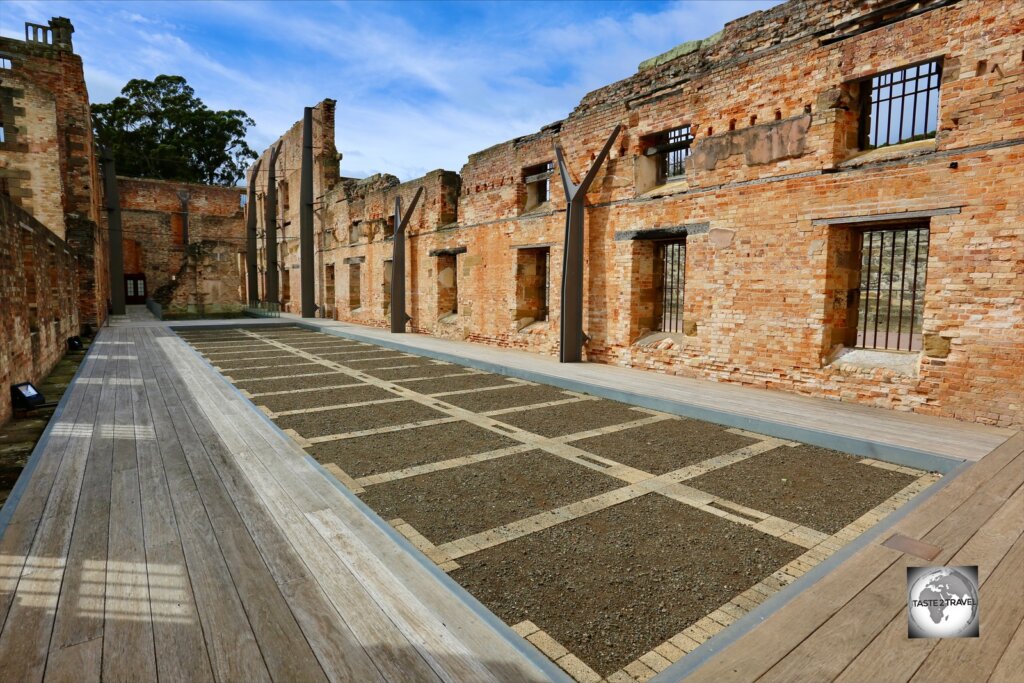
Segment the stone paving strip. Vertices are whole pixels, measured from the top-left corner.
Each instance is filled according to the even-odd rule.
[[[919,478],[831,537],[810,529],[811,536],[797,539],[788,533],[777,537],[807,547],[807,551],[682,631],[622,669],[608,676],[607,683],[639,683],[648,680],[672,663],[679,660],[755,608],[784,587],[796,580],[940,479],[942,475],[894,465]],[[805,544],[812,538],[818,539],[813,545]],[[771,533],[757,524],[753,528]]]
[[[363,492],[366,487],[504,457],[536,448],[626,482],[626,486],[437,546],[403,519],[392,520],[392,525],[444,571],[457,569],[460,558],[654,492],[683,504],[805,548],[806,552],[618,671],[604,679],[530,621],[513,627],[581,683],[618,683],[646,681],[693,650],[821,562],[939,479],[940,475],[870,459],[857,459],[858,463],[919,477],[911,484],[831,536],[811,528],[688,486],[684,482],[783,446],[800,446],[796,443],[736,429],[725,430],[758,441],[749,445],[658,476],[572,446],[570,442],[679,418],[647,409],[633,409],[646,415],[632,421],[565,435],[545,437],[493,419],[505,414],[596,399],[580,393],[566,399],[476,413],[442,401],[443,396],[495,390],[533,384],[521,380],[490,386],[426,394],[417,392],[403,383],[488,373],[472,370],[437,376],[388,380],[376,377],[276,339],[245,330],[246,336],[362,381],[335,385],[341,388],[370,384],[395,394],[395,398],[283,412],[277,415],[412,400],[448,415],[439,419],[306,439],[295,433],[291,434],[301,445],[409,429],[430,425],[464,421],[521,442],[513,446],[357,478],[330,463],[324,467],[353,491]],[[317,388],[265,393],[275,395],[321,390]]]

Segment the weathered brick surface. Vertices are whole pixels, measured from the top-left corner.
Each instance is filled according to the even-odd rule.
[[[2,298],[0,309],[0,393],[0,425],[11,416],[9,385],[29,381],[38,384],[61,358],[66,348],[66,339],[79,333],[77,260],[67,244],[5,195],[0,195],[0,291]]]
[[[25,41],[0,37],[0,52],[10,59],[12,69],[0,70],[0,108],[3,114],[5,142],[0,143],[0,182],[16,204],[26,209],[57,236],[66,240],[78,256],[82,274],[79,291],[82,322],[97,325],[105,319],[108,289],[106,234],[96,228],[101,212],[101,185],[93,138],[88,94],[85,83],[81,58],[73,52],[71,36],[74,30],[67,18],[52,18],[39,40]]]
[[[589,338],[586,359],[994,424],[1024,425],[1024,230],[1023,225],[1024,79],[1020,38],[1024,6],[1011,0],[930,1],[910,6],[888,0],[792,0],[728,24],[722,35],[645,66],[633,76],[590,93],[564,121],[471,155],[459,176],[441,171],[401,184],[391,176],[336,181],[336,166],[318,166],[317,231],[329,235],[317,263],[318,297],[338,319],[376,325],[386,324],[385,265],[392,245],[376,227],[390,212],[395,193],[406,199],[421,185],[428,200],[412,215],[408,253],[408,305],[413,330],[551,354],[557,350],[565,197],[556,175],[548,202],[528,209],[523,170],[554,160],[553,143],[563,146],[571,175],[578,180],[617,123],[623,127],[587,198],[584,325]],[[942,209],[954,211],[925,219],[930,229],[923,331],[927,343],[914,376],[884,368],[856,370],[829,364],[849,330],[843,255],[854,227],[822,224],[827,219]],[[863,153],[858,148],[860,78],[935,58],[943,59],[937,138]],[[653,344],[636,344],[651,321],[651,244],[615,237],[619,232],[688,226],[684,331]],[[688,124],[696,137],[684,179],[656,186],[645,153],[654,133]],[[548,320],[522,327],[521,246],[550,248]],[[450,292],[438,280],[439,252],[465,247],[458,257],[458,314],[441,315]],[[285,137],[292,196],[281,217],[289,237],[297,230],[298,139],[295,127]],[[362,259],[359,306],[349,302],[349,263]],[[289,268],[298,268],[297,240],[287,239]],[[336,274],[333,294],[322,276],[331,262]],[[298,273],[289,287],[297,298]]]
[[[241,203],[244,192],[238,188],[219,187],[168,181],[118,177],[118,186],[122,216],[124,273],[145,273],[149,294],[163,306],[166,313],[189,312],[211,314],[223,311],[238,311],[243,305],[245,226]],[[187,193],[187,222],[179,193]]]

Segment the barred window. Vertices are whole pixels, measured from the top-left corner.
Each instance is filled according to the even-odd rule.
[[[685,275],[685,261],[686,249],[685,240],[658,242],[655,247],[655,272],[656,276],[655,317],[655,329],[662,332],[679,333],[683,332],[683,315]]]
[[[869,149],[935,137],[937,128],[941,65],[938,59],[921,64],[898,69],[875,75],[864,81],[864,87],[869,87],[862,112],[862,130],[861,149]]]
[[[861,348],[913,351],[922,349],[922,329],[924,296],[929,240],[928,226],[913,225],[904,227],[866,230],[861,235],[861,261],[857,331],[857,346]]]

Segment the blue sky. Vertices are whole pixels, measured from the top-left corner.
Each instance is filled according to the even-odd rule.
[[[210,108],[244,110],[257,121],[248,142],[261,151],[302,115],[302,108],[329,97],[337,100],[336,135],[343,175],[357,177],[387,171],[407,180],[439,167],[458,171],[470,153],[536,130],[567,115],[587,92],[633,74],[639,62],[685,41],[702,38],[719,30],[726,21],[777,4],[777,0],[725,0],[701,2],[204,2],[110,1],[42,2],[7,0],[0,5],[0,34],[23,38],[23,22],[46,23],[51,16],[69,16],[75,27],[75,49],[83,58],[91,101],[109,102],[130,78],[152,78],[161,73],[183,75]]]

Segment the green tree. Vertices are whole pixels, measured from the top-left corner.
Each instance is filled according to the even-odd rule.
[[[92,105],[93,124],[97,142],[112,150],[118,175],[172,180],[228,186],[237,185],[244,177],[246,168],[257,155],[244,140],[247,128],[256,124],[243,110],[213,111],[197,97],[184,77],[159,74],[154,80],[134,79],[128,82],[119,96],[109,103]]]

